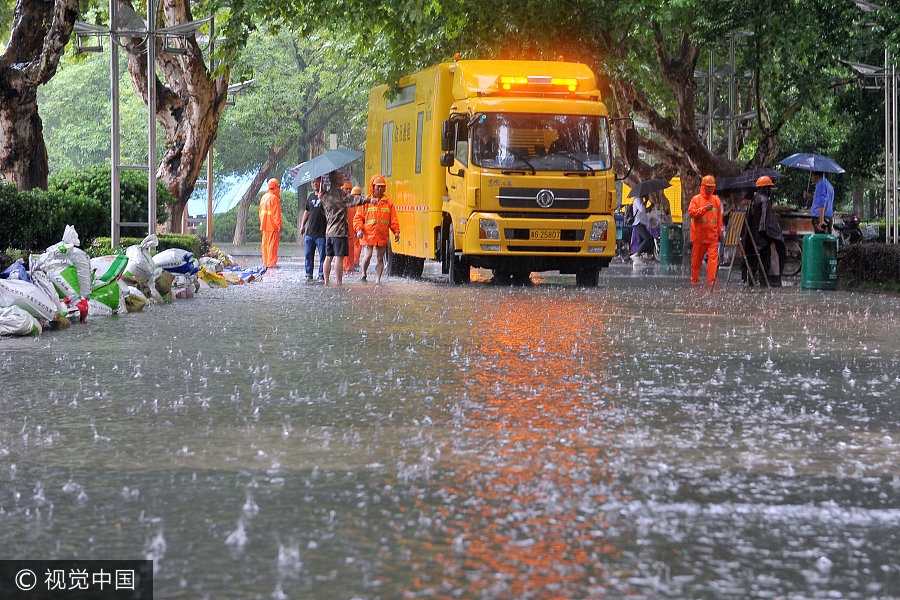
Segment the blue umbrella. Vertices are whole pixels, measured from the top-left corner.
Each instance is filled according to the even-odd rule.
[[[293,187],[298,187],[332,171],[334,171],[344,166],[363,155],[357,151],[343,148],[339,148],[324,153],[297,166],[289,169],[290,173],[295,175],[293,182]]]
[[[841,166],[831,159],[825,156],[809,153],[798,153],[790,156],[779,162],[786,166],[809,171],[833,173],[844,173],[845,171]]]

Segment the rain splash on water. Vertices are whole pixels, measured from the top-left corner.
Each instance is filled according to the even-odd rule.
[[[572,278],[544,274],[525,287],[496,286],[479,276],[470,286],[450,287],[435,273],[418,282],[390,278],[385,285],[361,284],[352,276],[342,289],[304,284],[301,270],[289,264],[256,284],[202,293],[192,300],[26,339],[0,339],[0,543],[3,558],[153,558],[159,598],[661,598],[900,598],[900,298],[788,287],[766,293],[749,293],[734,282],[711,294],[687,286],[683,274],[653,277],[619,268],[604,271],[597,289],[576,289]]]

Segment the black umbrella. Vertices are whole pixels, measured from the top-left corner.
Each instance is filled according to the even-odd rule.
[[[756,186],[756,181],[763,176],[768,176],[773,180],[783,177],[780,173],[770,168],[760,168],[746,171],[735,177],[729,178],[723,178],[716,187],[717,192],[733,190],[741,190],[754,189]]]
[[[632,187],[627,197],[636,198],[642,198],[654,193],[670,187],[670,184],[666,181],[657,178],[653,178],[641,182]]]

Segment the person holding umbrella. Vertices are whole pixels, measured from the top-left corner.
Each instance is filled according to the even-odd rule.
[[[349,195],[340,188],[343,182],[343,174],[337,170],[328,172],[329,188],[322,197],[322,204],[325,212],[327,224],[326,229],[325,258],[323,270],[326,286],[331,285],[331,267],[334,262],[336,285],[342,285],[343,277],[343,257],[347,256],[349,249],[348,239],[349,229],[347,214],[347,209],[352,206],[358,206],[369,201],[364,195]]]
[[[805,190],[803,197],[807,200],[812,199],[811,213],[814,230],[818,233],[831,233],[832,229],[834,194],[834,189],[831,183],[825,178],[823,171],[813,171],[812,176],[815,183],[814,193],[811,195]]]

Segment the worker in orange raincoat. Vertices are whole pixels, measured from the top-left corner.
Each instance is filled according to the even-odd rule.
[[[261,245],[263,265],[268,268],[276,267],[278,260],[278,250],[281,230],[283,225],[280,198],[280,185],[278,180],[273,178],[268,181],[268,188],[261,198],[259,208],[260,229],[262,233],[262,241]]]
[[[711,285],[716,281],[719,261],[718,246],[723,233],[722,210],[721,200],[714,193],[716,184],[713,175],[706,175],[702,179],[699,193],[692,198],[688,210],[691,219],[690,230],[692,245],[691,270],[691,283],[699,283],[699,278],[703,257],[707,254],[707,283]]]
[[[364,246],[361,260],[362,274],[361,281],[367,281],[367,270],[374,250],[376,257],[376,283],[380,283],[384,267],[384,258],[389,242],[389,233],[393,232],[395,241],[399,242],[399,224],[395,209],[391,200],[385,195],[386,185],[386,180],[383,175],[377,174],[372,177],[369,187],[369,197],[375,199],[375,203],[364,204],[357,209],[353,228]]]
[[[343,258],[343,265],[345,273],[351,271],[359,267],[361,248],[361,242],[357,236],[353,235],[348,235],[348,255]],[[351,195],[360,195],[362,192],[358,186],[354,187],[350,181],[345,181],[340,188]],[[348,224],[348,231],[354,231],[353,222],[358,206],[352,206],[347,208]]]

